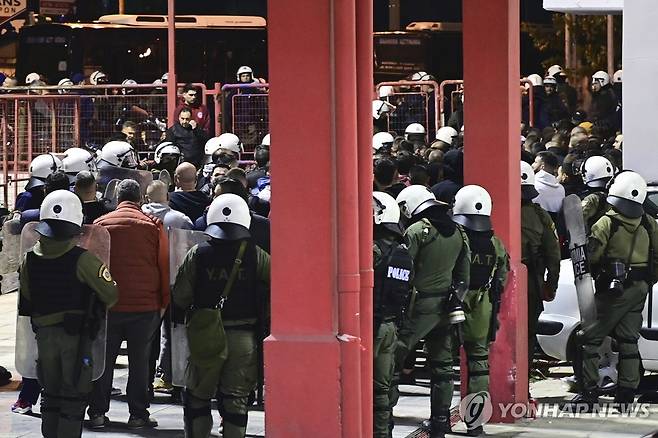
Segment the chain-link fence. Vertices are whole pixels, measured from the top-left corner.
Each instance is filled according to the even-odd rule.
[[[231,132],[237,135],[241,140],[247,153],[253,152],[254,148],[261,143],[262,139],[269,131],[269,123],[268,100],[269,84],[230,84],[222,86],[223,108],[223,131]]]
[[[439,85],[434,81],[398,81],[394,82],[384,82],[377,84],[376,88],[378,96],[392,105],[395,109],[385,116],[386,130],[403,136],[407,126],[413,123],[419,123],[425,127],[427,134],[427,139],[430,143],[435,137],[436,132],[439,127],[437,116],[439,109]]]

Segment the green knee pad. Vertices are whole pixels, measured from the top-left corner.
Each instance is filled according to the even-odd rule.
[[[213,422],[211,412],[210,400],[197,398],[188,391],[184,391],[183,396],[184,424],[185,434],[185,438],[205,438],[209,436],[211,432]]]

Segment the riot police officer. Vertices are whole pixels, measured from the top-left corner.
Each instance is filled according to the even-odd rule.
[[[58,190],[47,195],[40,209],[40,221],[35,230],[40,236],[38,243],[25,257],[20,270],[20,291],[19,314],[31,316],[32,327],[36,332],[38,351],[38,364],[37,373],[43,389],[41,411],[43,437],[51,438],[80,437],[87,397],[92,388],[92,375],[95,358],[92,354],[90,341],[95,335],[91,329],[85,330],[85,319],[91,318],[90,311],[94,302],[100,300],[102,307],[114,305],[118,298],[118,291],[107,267],[96,256],[76,245],[73,239],[81,230],[83,215],[81,202],[75,194],[65,190]]]
[[[184,400],[185,437],[209,437],[212,426],[210,400],[217,394],[219,411],[223,419],[223,437],[228,438],[245,437],[247,422],[247,403],[249,395],[257,385],[257,329],[261,316],[260,307],[266,299],[261,293],[264,289],[257,286],[258,281],[269,283],[269,255],[254,243],[249,232],[251,218],[247,204],[241,197],[233,194],[223,194],[214,199],[208,210],[207,219],[209,224],[205,231],[210,238],[209,242],[194,246],[187,254],[177,275],[173,290],[173,299],[176,306],[187,310],[187,335],[190,354],[188,359]]]
[[[463,345],[467,357],[468,381],[468,394],[489,390],[489,343],[494,340],[497,327],[497,314],[500,307],[501,295],[506,282],[509,269],[509,257],[502,242],[493,232],[490,218],[492,209],[491,197],[485,189],[476,185],[467,185],[457,192],[453,209],[453,220],[463,226],[468,238],[471,251],[470,278],[469,290],[463,302],[466,319],[463,325]],[[482,425],[467,430],[469,436],[478,436],[482,434]]]
[[[408,302],[411,281],[413,277],[413,261],[407,250],[406,246],[400,243],[402,236],[402,229],[400,225],[400,210],[394,198],[383,192],[373,192],[374,236],[373,250],[374,270],[373,308],[374,330],[373,352],[374,356],[374,438],[389,438],[392,421],[389,394],[394,371],[394,355],[397,338],[396,322],[400,319],[404,308]]]
[[[656,280],[655,255],[658,248],[658,231],[655,220],[644,212],[643,205],[647,192],[646,181],[638,174],[631,171],[622,171],[611,180],[607,201],[611,209],[593,225],[587,249],[596,279],[596,290],[595,299],[597,314],[596,322],[579,333],[582,349],[582,372],[580,393],[567,405],[573,409],[591,410],[598,402],[597,392],[599,356],[598,351],[605,337],[610,336],[616,340],[619,351],[618,378],[615,402],[623,406],[633,403],[634,395],[640,380],[640,359],[638,341],[642,324],[642,312],[648,292]]]
[[[582,165],[581,173],[586,186],[586,191],[582,203],[583,214],[587,232],[591,229],[592,225],[598,221],[609,209],[609,205],[606,201],[607,191],[607,184],[614,175],[614,167],[606,157],[596,156],[591,156]]]
[[[536,329],[539,316],[543,310],[543,301],[550,301],[554,299],[558,283],[561,256],[558,238],[555,226],[549,214],[538,205],[531,201],[539,195],[534,186],[534,172],[530,164],[520,161],[521,187],[521,226],[522,248],[522,263],[526,266],[528,273],[528,341],[529,366],[532,365],[536,335]]]
[[[452,333],[450,326],[448,303],[456,285],[460,283],[469,284],[470,252],[467,237],[460,225],[454,223],[448,215],[449,205],[437,201],[432,192],[425,186],[413,185],[402,190],[396,199],[404,216],[408,219],[410,224],[404,235],[410,254],[414,260],[415,271],[411,303],[402,325],[395,354],[396,366],[398,370],[402,367],[404,360],[420,339],[424,339],[431,370],[431,415],[429,423],[431,438],[442,438],[450,429],[450,408],[453,391],[452,360]]]

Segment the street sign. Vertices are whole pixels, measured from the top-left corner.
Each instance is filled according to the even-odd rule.
[[[27,0],[0,0],[0,25],[10,20],[25,11],[27,7]]]
[[[67,15],[73,12],[73,8],[75,4],[76,0],[40,0],[40,6],[39,13],[43,15]]]

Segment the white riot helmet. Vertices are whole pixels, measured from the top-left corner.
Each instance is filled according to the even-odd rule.
[[[388,97],[394,94],[394,90],[393,86],[388,85],[384,85],[384,86],[379,87],[378,94],[380,98],[383,98]]]
[[[456,194],[453,209],[453,221],[469,229],[476,231],[486,231],[491,230],[491,222],[490,218],[492,209],[492,201],[490,195],[483,187],[476,185],[468,185],[461,188]]]
[[[608,182],[614,175],[614,167],[609,160],[601,156],[593,156],[586,159],[582,166],[581,172],[585,183],[588,187],[597,188],[605,187]]]
[[[240,76],[243,74],[250,74],[250,80],[246,82],[252,82],[254,78],[253,75],[253,71],[251,67],[247,66],[242,66],[237,70],[236,77],[238,82],[240,82]]]
[[[58,91],[59,94],[64,94],[68,92],[69,90],[68,91],[67,87],[75,86],[72,80],[68,78],[63,78],[58,82],[57,87],[60,88]]]
[[[419,123],[411,123],[406,127],[405,132],[405,139],[409,141],[425,141],[425,137],[426,133],[425,127]]]
[[[104,72],[100,71],[95,71],[90,75],[89,80],[92,85],[99,85],[107,82],[107,76]]]
[[[261,146],[265,146],[270,147],[270,132],[263,137],[263,138],[261,142]]]
[[[160,79],[163,84],[166,84],[168,80],[168,72],[165,72],[161,77]]]
[[[457,137],[460,134],[453,128],[448,126],[440,127],[436,134],[436,139],[445,143],[452,146],[453,139]]]
[[[395,106],[385,101],[381,100],[372,100],[372,115],[375,120],[379,120],[383,115],[388,113],[395,109]]]
[[[391,147],[394,141],[394,137],[388,132],[379,132],[373,135],[372,146],[374,152],[379,151],[382,147],[389,148]]]
[[[537,74],[532,74],[527,77],[527,78],[532,84],[534,86],[542,86],[543,84],[543,80],[541,76]]]
[[[90,171],[96,179],[98,173],[94,155],[82,148],[69,148],[64,153],[64,157],[62,160],[62,169],[67,175],[71,184],[75,182],[77,174],[82,171]]]
[[[525,161],[520,161],[520,166],[521,197],[524,200],[531,200],[537,197],[539,194],[535,188],[534,184],[535,182],[535,175],[531,165]]]
[[[129,87],[131,87],[139,84],[134,80],[132,79],[126,79],[122,81],[121,85]],[[128,89],[124,88],[121,90],[123,94],[127,94],[132,92],[135,90],[133,89]]]
[[[395,199],[390,195],[383,192],[375,191],[373,194],[373,212],[374,224],[375,226],[380,225],[390,231],[398,235],[402,235],[402,230],[400,224],[400,209]]]
[[[547,69],[547,76],[550,76],[555,77],[557,74],[564,75],[564,73],[563,68],[559,65],[553,65]]]
[[[62,240],[68,239],[81,233],[83,218],[82,204],[78,196],[67,190],[56,190],[46,196],[40,208],[40,222],[35,228],[36,232],[43,236],[55,239]]]
[[[610,78],[609,74],[603,71],[596,71],[592,76],[592,83],[597,82],[602,88],[610,83]]]
[[[111,141],[105,144],[101,150],[99,164],[98,162],[99,167],[103,167],[107,165],[119,167],[132,168],[136,168],[138,164],[137,156],[133,147],[130,143],[123,141]]]
[[[25,188],[27,190],[45,185],[46,177],[61,169],[62,163],[59,158],[52,154],[43,154],[34,158],[30,164],[29,170],[30,178]]]
[[[543,84],[544,86],[549,85],[557,86],[557,82],[556,79],[552,76],[548,75],[550,76],[546,76],[543,80]]]
[[[428,80],[430,75],[427,72],[421,71],[414,73],[411,78],[412,81],[419,81]]]
[[[25,79],[25,83],[27,86],[31,85],[36,82],[41,80],[41,78],[39,74],[35,72],[32,72],[27,75]]]
[[[621,69],[614,72],[613,77],[613,82],[616,83],[622,83],[622,71]]]
[[[619,173],[610,180],[607,201],[611,205],[622,214],[628,217],[633,218],[641,217],[644,213],[643,204],[647,195],[647,186],[646,182],[640,175],[635,172],[626,170]]]
[[[171,142],[166,141],[161,143],[156,147],[154,156],[154,160],[156,164],[160,164],[163,160],[164,155],[177,155],[176,161],[179,163],[182,157],[181,153],[180,148]]]
[[[207,141],[205,145],[204,149],[206,156],[211,156],[219,149],[225,149],[239,155],[243,151],[243,147],[241,142],[238,136],[232,133],[224,133],[216,137],[212,138]]]
[[[425,186],[421,185],[411,185],[402,190],[397,196],[396,201],[398,204],[401,212],[406,218],[410,218],[415,215],[420,213],[430,207],[436,205],[443,204],[436,200],[435,196],[431,190]]]
[[[223,240],[237,240],[249,238],[250,236],[249,228],[251,223],[251,217],[247,203],[242,197],[229,193],[220,195],[212,201],[207,214],[207,220],[208,226],[204,232],[212,238]]]

